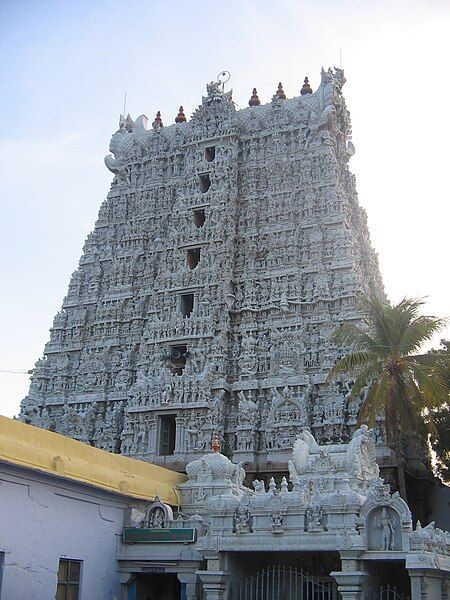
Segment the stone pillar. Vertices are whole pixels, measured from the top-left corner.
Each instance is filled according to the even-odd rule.
[[[342,600],[363,600],[363,591],[368,574],[362,571],[344,572],[331,572],[330,575],[338,582],[338,590],[342,596]]]
[[[176,424],[175,441],[175,445],[174,454],[183,454],[186,452],[185,441],[184,418],[180,416],[176,416],[175,420]]]
[[[121,600],[136,600],[137,596],[137,584],[136,577],[134,573],[119,573],[119,578],[121,586]]]
[[[442,600],[448,600],[449,596],[449,579],[448,572],[444,572],[437,570],[408,569],[411,581],[411,600],[433,600],[437,599]]]
[[[148,445],[148,451],[151,456],[149,457],[154,457],[156,454],[158,449],[157,448],[157,417],[152,416],[149,422]]]
[[[224,571],[196,571],[202,583],[204,595],[204,600],[224,600],[227,585],[228,573]]]
[[[442,581],[442,600],[450,600],[450,579],[448,576],[444,576],[443,580]]]
[[[422,594],[421,575],[416,573],[416,574],[412,572],[409,572],[411,583],[411,600],[422,600]]]
[[[197,576],[195,572],[181,572],[177,573],[177,577],[181,584],[181,591],[180,600],[196,600],[196,580]]]
[[[338,588],[343,600],[362,600],[365,596],[365,592],[369,581],[369,574],[364,569],[364,562],[359,557],[361,551],[349,550],[340,550],[341,564],[341,571],[333,572],[329,574],[335,579],[338,584]]]

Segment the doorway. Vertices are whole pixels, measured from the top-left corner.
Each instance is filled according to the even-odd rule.
[[[181,585],[176,575],[163,573],[151,574],[141,573],[137,575],[136,600],[180,600],[181,590]]]

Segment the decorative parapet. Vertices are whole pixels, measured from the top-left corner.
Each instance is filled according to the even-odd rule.
[[[421,550],[435,552],[444,555],[450,556],[450,533],[436,527],[434,521],[429,524],[425,527],[422,527],[420,521],[418,521],[415,529],[410,538],[411,542],[411,550]]]
[[[240,465],[235,465],[226,457],[218,452],[211,452],[189,463],[186,468],[188,481],[177,486],[182,496],[182,510],[188,514],[199,513],[206,513],[211,501],[215,503],[216,499],[233,504],[240,501],[247,489],[242,485],[245,477],[245,472]]]

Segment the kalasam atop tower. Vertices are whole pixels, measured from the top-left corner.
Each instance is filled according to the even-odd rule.
[[[270,103],[262,105],[254,88],[248,107],[237,111],[231,95],[219,81],[207,84],[207,94],[188,122],[181,107],[173,125],[164,126],[159,112],[149,128],[146,116],[121,118],[119,129],[112,137],[105,165],[116,175],[92,233],[87,238],[78,268],[73,275],[60,312],[56,315],[43,358],[36,363],[29,392],[22,404],[22,419],[103,448],[180,470],[210,447],[213,432],[221,438],[223,451],[246,465],[247,472],[283,472],[297,434],[308,425],[319,443],[346,443],[355,427],[360,401],[348,401],[351,380],[325,386],[326,375],[339,353],[329,338],[338,323],[358,320],[356,301],[358,292],[382,288],[376,256],[370,244],[365,213],[358,204],[354,178],[347,166],[353,151],[349,113],[342,94],[343,70],[322,70],[320,86],[314,94],[306,78],[299,96],[288,100],[280,83]],[[376,432],[380,456],[388,457],[382,423]]]

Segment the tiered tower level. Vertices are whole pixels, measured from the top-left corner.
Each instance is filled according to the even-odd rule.
[[[347,442],[355,428],[360,400],[348,401],[351,380],[325,386],[326,375],[340,352],[329,338],[338,323],[358,320],[356,297],[363,289],[383,290],[376,257],[370,245],[365,213],[358,203],[354,179],[346,164],[353,152],[349,114],[341,90],[345,81],[342,69],[322,71],[320,86],[314,94],[306,81],[298,98],[286,99],[281,83],[271,102],[261,105],[255,89],[248,108],[237,111],[231,95],[217,82],[210,83],[202,103],[187,122],[181,107],[176,124],[164,127],[159,113],[149,130],[146,117],[120,119],[120,129],[113,135],[106,165],[116,175],[92,233],[87,238],[79,265],[72,277],[61,311],[56,315],[43,358],[36,363],[29,394],[22,403],[22,419],[115,452],[181,469],[206,450],[215,432],[223,441],[223,449],[236,461],[245,461],[248,473],[284,471],[297,434],[308,425],[319,443]],[[379,446],[383,445],[383,427],[377,428]]]

